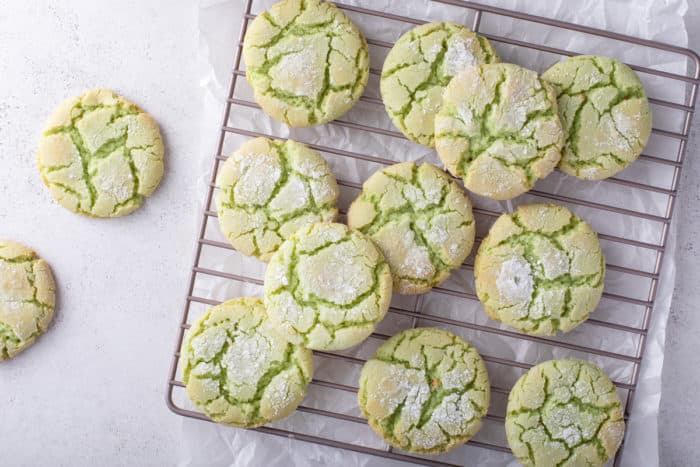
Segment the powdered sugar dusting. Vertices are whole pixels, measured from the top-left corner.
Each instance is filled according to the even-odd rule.
[[[520,304],[529,302],[534,287],[531,268],[528,262],[523,258],[518,256],[508,259],[502,263],[496,279],[496,284],[499,294],[509,303],[516,304]],[[526,315],[527,311],[525,308],[524,312]]]
[[[447,76],[454,76],[466,67],[475,65],[477,63],[476,58],[472,52],[473,46],[474,38],[467,38],[467,39],[454,42],[449,44],[444,58],[444,74]]]

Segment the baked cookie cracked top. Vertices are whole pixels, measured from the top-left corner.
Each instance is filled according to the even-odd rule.
[[[635,72],[626,65],[612,58],[586,55],[571,57],[552,66],[542,77],[556,86],[560,118],[566,135],[566,142],[559,167],[564,173],[588,180],[600,180],[616,174],[637,159],[647,142],[651,132],[652,118],[646,94],[641,82]]]
[[[556,95],[553,86],[539,78],[535,72],[513,64],[497,63],[468,67],[453,78],[445,89],[442,106],[435,118],[435,145],[440,158],[449,172],[463,179],[466,188],[475,193],[497,200],[511,199],[531,189],[537,180],[546,177],[559,162],[564,141],[564,134],[557,113]]]
[[[475,227],[471,204],[461,187],[444,172],[431,164],[425,162],[419,166],[411,161],[390,166],[373,174],[364,184],[362,192],[349,208],[347,218],[349,226],[369,235],[382,251],[391,268],[395,291],[404,294],[420,294],[445,281],[453,270],[461,265],[471,251],[475,235]]]
[[[312,380],[313,366],[311,351],[285,340],[268,319],[262,300],[258,298],[237,298],[211,308],[193,324],[182,350],[183,378],[188,395],[194,404],[213,420],[228,425],[247,428],[259,426],[289,416],[304,398],[307,385]]]
[[[279,245],[301,227],[319,221],[334,221],[337,215],[336,201],[338,197],[338,187],[327,163],[318,152],[299,142],[275,140],[260,137],[246,142],[227,159],[218,175],[216,185],[219,190],[215,198],[219,222],[222,232],[234,247],[241,253],[258,257],[261,261],[268,261]]]
[[[369,72],[369,58],[367,45],[364,38],[354,23],[333,4],[315,0],[284,0],[258,16],[251,24],[246,34],[243,49],[247,79],[254,91],[254,98],[266,113],[292,127],[305,127],[326,123],[339,117],[348,111],[360,97],[366,85]]]
[[[55,305],[55,292],[56,288],[53,276],[47,263],[38,257],[34,251],[18,243],[6,240],[0,240],[0,361],[11,358],[33,344],[38,336],[46,331],[52,319]]]
[[[554,335],[559,331],[568,332],[586,320],[601,299],[605,269],[605,260],[596,234],[587,223],[562,206],[547,204],[520,205],[515,212],[503,214],[492,226],[487,237],[483,240],[477,253],[474,269],[476,290],[486,312],[491,318],[502,322],[522,332],[533,335]]]
[[[513,453],[523,465],[528,467],[583,466],[602,466],[614,456],[622,441],[625,429],[623,408],[616,387],[599,367],[583,361],[572,359],[546,361],[534,366],[517,381],[509,395],[505,424],[507,439]]]
[[[270,260],[264,279],[265,302],[270,318],[275,322],[290,341],[315,350],[341,350],[358,344],[373,332],[377,323],[384,318],[391,300],[392,281],[389,267],[380,251],[369,238],[360,232],[338,223],[317,223],[302,228],[284,242]]]
[[[375,432],[393,446],[416,453],[435,454],[448,451],[468,441],[481,428],[481,420],[487,413],[490,397],[489,379],[484,362],[474,347],[461,338],[445,330],[430,328],[416,328],[403,331],[389,339],[377,351],[375,356],[366,362],[361,373],[358,397],[361,410]]]
[[[451,22],[434,22],[418,26],[403,34],[391,49],[384,62],[380,82],[380,90],[385,107],[394,124],[411,140],[432,147],[434,143],[434,118],[442,103],[442,96],[445,88],[452,78],[466,67],[499,61],[498,55],[486,38],[478,35],[462,25]]]
[[[50,117],[40,142],[38,154],[38,167],[42,179],[57,202],[71,211],[91,217],[116,217],[129,214],[141,206],[145,198],[151,195],[162,179],[164,148],[159,128],[155,120],[136,105],[106,89],[94,89],[80,96],[69,99],[62,103]]]

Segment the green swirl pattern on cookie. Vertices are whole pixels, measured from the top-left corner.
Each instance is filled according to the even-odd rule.
[[[90,217],[116,217],[129,214],[141,206],[145,198],[151,195],[162,179],[164,148],[158,125],[153,118],[134,104],[106,89],[94,89],[82,95],[63,102],[49,118],[39,146],[38,165],[42,180],[58,203],[70,210]]]
[[[509,395],[505,425],[508,442],[514,454],[523,465],[528,467],[583,466],[602,466],[616,454],[624,435],[625,425],[622,406],[616,387],[599,367],[583,361],[572,359],[546,361],[534,366],[518,380]]]
[[[268,261],[279,245],[301,227],[319,221],[334,221],[337,215],[336,201],[338,197],[338,186],[326,162],[318,152],[301,143],[293,141],[272,140],[261,137],[248,141],[228,158],[218,175],[216,184],[218,189],[216,200],[219,222],[222,232],[235,248],[243,254],[256,256],[263,261]]]
[[[487,413],[490,396],[490,387],[486,367],[476,349],[463,339],[445,330],[429,328],[417,328],[403,331],[391,338],[378,349],[376,355],[365,363],[361,373],[358,397],[361,410],[375,432],[393,446],[410,452],[432,454],[446,452],[468,441],[481,428],[481,420]]]
[[[34,251],[18,243],[6,240],[0,240],[0,361],[11,358],[33,344],[38,336],[46,331],[52,319],[55,305],[55,292],[56,288],[53,276],[47,263],[38,257]]]
[[[194,404],[213,420],[228,425],[247,428],[255,427],[289,416],[304,399],[307,384],[311,381],[313,370],[312,354],[309,350],[286,341],[268,319],[262,300],[257,298],[238,298],[223,303],[208,310],[192,327],[182,350],[183,378],[188,395]]]
[[[557,113],[556,95],[553,86],[541,80],[535,72],[512,64],[498,63],[466,68],[451,80],[445,90],[442,107],[435,118],[435,145],[440,158],[449,172],[463,179],[466,188],[475,193],[497,200],[511,199],[531,189],[537,180],[547,176],[559,162],[564,141],[564,134]]]
[[[382,71],[380,86],[383,101],[387,111],[395,125],[411,140],[429,146],[434,146],[434,117],[441,106],[444,89],[453,77],[467,66],[499,62],[497,54],[487,39],[476,34],[464,26],[451,22],[434,22],[418,26],[403,34],[398,40],[385,59]]]
[[[349,110],[360,97],[367,83],[369,71],[369,55],[365,39],[352,21],[333,4],[315,0],[283,0],[254,19],[246,34],[243,49],[247,79],[253,88],[255,99],[266,113],[292,127],[304,127],[326,123],[339,117]]]
[[[315,350],[340,350],[356,345],[368,337],[385,315],[391,301],[392,281],[389,267],[380,251],[369,238],[360,232],[336,223],[317,223],[302,228],[284,242],[270,260],[264,279],[265,301],[270,317],[279,327],[290,341]]]
[[[460,266],[472,249],[475,233],[475,228],[471,204],[464,192],[446,173],[427,162],[419,166],[411,161],[390,166],[373,174],[364,184],[362,193],[351,205],[348,212],[348,225],[370,236],[379,247],[390,265],[396,293],[413,294],[425,293],[448,278],[452,270]]]
[[[575,56],[555,64],[541,76],[557,87],[559,113],[566,135],[566,142],[559,167],[564,173],[588,180],[600,180],[616,174],[637,159],[647,142],[651,132],[652,118],[647,98],[641,82],[635,72],[626,65],[612,58],[593,56]]]
[[[536,335],[553,335],[560,331],[567,332],[586,320],[591,312],[596,308],[602,294],[605,271],[605,260],[596,234],[588,224],[562,206],[547,204],[520,205],[515,212],[503,214],[494,224],[480,246],[476,257],[474,270],[477,294],[489,316],[527,334]]]

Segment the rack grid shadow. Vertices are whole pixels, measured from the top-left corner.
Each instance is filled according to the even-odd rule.
[[[583,324],[566,336],[538,337],[521,334],[487,319],[480,306],[473,287],[473,253],[448,282],[419,297],[396,297],[383,323],[364,344],[345,352],[314,352],[317,369],[306,400],[288,421],[255,429],[260,432],[417,464],[453,466],[462,455],[419,456],[393,449],[374,436],[356,407],[349,409],[332,401],[354,399],[360,366],[383,341],[399,330],[420,325],[443,327],[461,335],[481,349],[480,342],[492,342],[482,354],[491,375],[492,404],[481,431],[461,449],[477,450],[507,457],[510,453],[503,428],[506,401],[511,385],[525,371],[543,359],[573,356],[596,363],[612,376],[625,406],[625,418],[629,418],[660,283],[663,261],[700,80],[700,58],[691,50],[564,22],[460,0],[432,0],[468,21],[467,25],[493,42],[507,61],[508,56],[545,55],[552,61],[584,52],[555,47],[561,34],[585,36],[599,50],[602,43],[628,47],[640,63],[626,61],[640,76],[648,90],[661,89],[671,92],[648,93],[655,118],[650,142],[636,164],[641,166],[600,182],[578,182],[556,172],[518,200],[556,202],[568,206],[597,229],[608,262],[605,290],[598,310]],[[286,127],[272,123],[268,134],[246,127],[245,121],[267,118],[252,98],[241,59],[243,37],[262,0],[247,0],[235,56],[211,177],[207,189],[185,303],[168,377],[166,399],[169,409],[180,415],[205,420],[209,419],[187,403],[180,377],[180,349],[191,323],[207,307],[233,297],[229,291],[238,286],[251,294],[261,294],[263,265],[236,252],[220,234],[213,204],[216,177],[226,151],[247,138],[261,136],[280,139]],[[377,84],[380,73],[374,55],[384,56],[394,43],[374,36],[378,30],[364,30],[373,58],[369,84],[356,109],[328,125],[352,138],[380,139],[404,148],[412,144],[393,128],[379,97]],[[341,188],[340,217],[361,188],[361,180],[343,176],[339,167],[348,162],[364,174],[399,161],[389,157],[343,149],[339,141],[300,130],[292,135],[325,155],[334,170]],[[364,21],[387,21],[404,31],[432,18],[421,19],[370,9],[371,1],[335,4],[360,24]],[[506,209],[506,205],[472,197],[478,229],[475,250],[490,224]],[[642,65],[662,53],[671,59],[688,63],[686,75]],[[516,39],[491,25],[506,22],[516,31],[523,25],[538,32],[527,41]],[[362,124],[362,111],[381,115],[382,125]],[[342,377],[330,369],[340,366],[347,369]],[[340,432],[354,433],[352,439],[339,439]],[[624,442],[614,461],[617,466],[624,451]],[[314,425],[338,427],[314,432]]]

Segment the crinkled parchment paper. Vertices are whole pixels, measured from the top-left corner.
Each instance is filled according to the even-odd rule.
[[[182,466],[397,465],[401,462],[183,418]],[[682,46],[688,45],[684,22],[685,0],[608,1],[600,0],[563,1],[502,0],[488,4]],[[198,182],[203,199],[206,192],[224,104],[228,89],[244,2],[240,0],[201,0],[199,23],[201,35],[201,79],[206,121]],[[657,425],[665,330],[675,274],[673,255],[675,230],[672,226],[637,389],[625,441],[623,466],[653,465],[658,457]],[[234,106],[228,125],[395,160],[437,160],[432,150],[407,141],[331,125],[291,130],[267,117],[261,111]],[[683,75],[688,63],[681,57],[560,30],[544,32],[541,26],[483,15],[481,30],[523,41],[544,40],[553,47],[611,56],[630,62]],[[602,366],[615,381],[628,382],[632,379],[632,363],[478,331],[464,330],[460,332],[485,355],[534,363],[551,358],[577,356]],[[667,196],[626,187],[604,183],[581,182],[555,172],[535,188],[658,215],[665,214]],[[298,413],[274,426],[381,449],[387,447],[366,425]],[[574,205],[573,210],[600,232],[655,243],[659,241],[661,224]],[[349,3],[425,20],[450,20],[472,25],[473,12],[420,0],[356,0]],[[639,345],[639,336],[592,325],[584,325],[558,340],[634,356]],[[432,293],[420,299],[419,308],[433,314],[478,324],[488,323],[477,303],[468,304],[452,297]],[[263,264],[219,248],[203,249],[202,261],[210,268],[262,278]],[[500,466],[517,464],[511,455],[467,445],[436,459],[468,465]],[[648,250],[602,241],[608,263],[648,271],[654,270],[655,256]],[[354,394],[311,386],[305,405],[358,416],[359,412]],[[261,295],[261,287],[213,278],[196,281],[196,295],[222,301],[240,295]],[[640,306],[603,299],[593,318],[638,327],[642,325]],[[639,161],[620,174],[620,178],[668,187],[673,173],[669,166]],[[560,58],[494,42],[503,60],[542,71]],[[605,291],[646,300],[649,280],[609,270]],[[350,14],[368,38],[393,42],[409,25]],[[360,183],[381,166],[331,155],[329,161],[338,178]],[[342,119],[390,130],[394,130],[382,106],[362,101]],[[317,359],[316,376],[356,387],[359,368],[349,368],[338,361]],[[678,82],[641,75],[649,96],[683,103],[685,88]],[[489,370],[493,384],[508,389],[523,370],[490,363]],[[681,114],[653,106],[655,127],[680,132]],[[505,445],[502,423],[487,422],[475,439]],[[645,153],[674,158],[677,142],[653,137]],[[444,287],[473,292],[471,271],[457,271]],[[410,320],[390,315],[380,326],[381,333],[392,334],[410,325]],[[490,209],[512,209],[514,203],[499,203],[472,196],[475,206]],[[369,342],[344,353],[367,358],[381,342]],[[370,46],[371,66],[379,70],[387,50]],[[222,153],[229,154],[246,138],[228,134]],[[492,413],[503,414],[507,394],[493,394]],[[371,77],[365,95],[379,98],[377,76]],[[251,90],[241,77],[236,96],[250,100]],[[493,219],[477,217],[477,234],[484,235]],[[207,229],[207,238],[223,241],[213,218]],[[394,304],[410,309],[416,298],[397,297]],[[357,193],[348,190],[341,195],[341,205],[345,208]],[[275,2],[269,0],[254,1],[254,14]],[[526,194],[515,200],[515,204],[536,199]],[[178,393],[178,404],[190,406],[183,393]],[[193,307],[191,321],[206,307]],[[419,321],[419,325],[428,326],[434,323]]]

